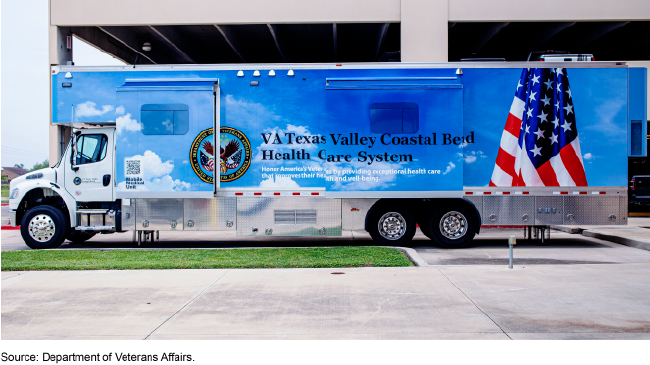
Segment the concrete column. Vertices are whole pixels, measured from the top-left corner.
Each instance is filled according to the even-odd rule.
[[[401,62],[448,62],[448,0],[401,0]]]
[[[63,27],[49,26],[49,62],[50,66],[55,65],[66,65],[68,61],[73,61],[72,49],[67,49],[67,36],[72,36],[69,27]],[[61,142],[67,143],[70,136],[70,129],[51,124],[53,119],[51,102],[52,98],[51,91],[52,93],[51,76],[50,78],[50,116],[49,139],[49,158],[50,166],[54,166],[59,160],[62,152]]]
[[[49,59],[51,65],[66,65],[68,61],[73,61],[73,49],[67,49],[67,36],[73,36],[69,27],[65,27],[49,26]]]
[[[56,165],[60,159],[60,158],[66,147],[71,135],[71,128],[64,126],[49,124],[49,160],[50,166]]]

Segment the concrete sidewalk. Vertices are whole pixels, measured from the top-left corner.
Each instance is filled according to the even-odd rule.
[[[650,218],[646,217],[629,217],[627,226],[603,226],[573,225],[551,226],[555,230],[573,234],[580,234],[587,237],[591,237],[611,242],[617,243],[636,248],[650,251]]]
[[[391,339],[650,339],[650,264],[638,264],[517,266],[512,271],[503,266],[440,266],[401,268],[174,270],[19,272],[2,272],[2,339]],[[336,271],[343,271],[344,275],[332,275]]]

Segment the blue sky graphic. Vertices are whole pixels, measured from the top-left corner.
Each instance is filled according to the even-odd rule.
[[[425,77],[454,76],[454,69],[404,70],[296,70],[296,76],[290,77],[280,70],[275,76],[254,77],[249,70],[244,77],[236,77],[237,71],[174,71],[74,72],[71,88],[61,88],[61,82],[70,82],[61,73],[53,76],[56,122],[69,123],[75,108],[74,121],[91,123],[117,121],[117,182],[124,184],[124,160],[137,155],[149,164],[144,169],[149,191],[212,191],[212,186],[201,181],[193,171],[190,159],[190,146],[200,132],[212,126],[210,107],[211,94],[134,93],[128,97],[118,97],[117,89],[129,78],[219,78],[221,87],[221,125],[239,129],[249,138],[253,154],[251,168],[240,178],[232,182],[222,183],[222,187],[251,188],[257,187],[274,188],[325,187],[331,190],[384,190],[409,191],[460,190],[463,186],[486,186],[490,180],[504,126],[522,69],[468,69],[455,82],[462,84],[462,89],[382,91],[364,90],[325,90],[325,78],[404,77]],[[627,124],[627,69],[569,69],[569,75],[587,180],[591,186],[625,186],[627,162],[626,138]],[[416,102],[419,106],[419,129],[417,133],[392,135],[402,137],[437,135],[437,146],[406,146],[386,145],[376,142],[374,146],[342,146],[333,144],[331,134],[346,136],[355,132],[361,137],[382,137],[370,131],[368,106],[374,102]],[[190,128],[186,135],[147,136],[141,133],[140,106],[156,100],[164,104],[174,100],[190,105]],[[377,181],[327,181],[323,178],[270,178],[264,175],[263,167],[275,168],[310,167],[340,174],[342,170],[426,169],[441,171],[435,175],[376,175]],[[413,162],[358,162],[357,157],[361,151],[371,154],[411,154]],[[287,161],[263,160],[261,150],[279,153],[305,150],[312,159]],[[325,137],[326,144],[287,145],[286,133]],[[474,143],[463,145],[442,145],[442,134],[466,136],[474,132]],[[351,155],[351,162],[325,162],[317,157],[322,149],[329,155]],[[265,144],[262,133],[279,134],[284,144]],[[249,85],[252,80],[261,82],[255,87]]]

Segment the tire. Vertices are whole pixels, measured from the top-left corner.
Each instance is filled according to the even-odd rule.
[[[22,220],[21,225],[21,235],[27,246],[33,249],[50,249],[59,247],[63,243],[68,228],[64,213],[57,209],[49,206],[38,206],[27,211]]]
[[[464,206],[454,206],[448,205],[440,208],[430,215],[425,226],[428,231],[426,235],[441,246],[445,248],[462,248],[467,246],[475,236],[477,223],[474,216],[469,208]]]
[[[78,231],[71,228],[70,227],[67,232],[64,238],[73,243],[78,244],[82,243],[88,240],[93,237],[96,233],[95,232],[89,233],[88,233],[84,231]]]
[[[380,245],[401,246],[408,242],[410,242],[415,234],[416,228],[416,219],[410,210],[400,205],[388,206],[390,205],[382,205],[372,211],[368,221],[368,232],[376,243]]]

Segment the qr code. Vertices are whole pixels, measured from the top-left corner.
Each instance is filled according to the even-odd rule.
[[[126,175],[140,175],[141,173],[141,161],[139,160],[126,160]]]

